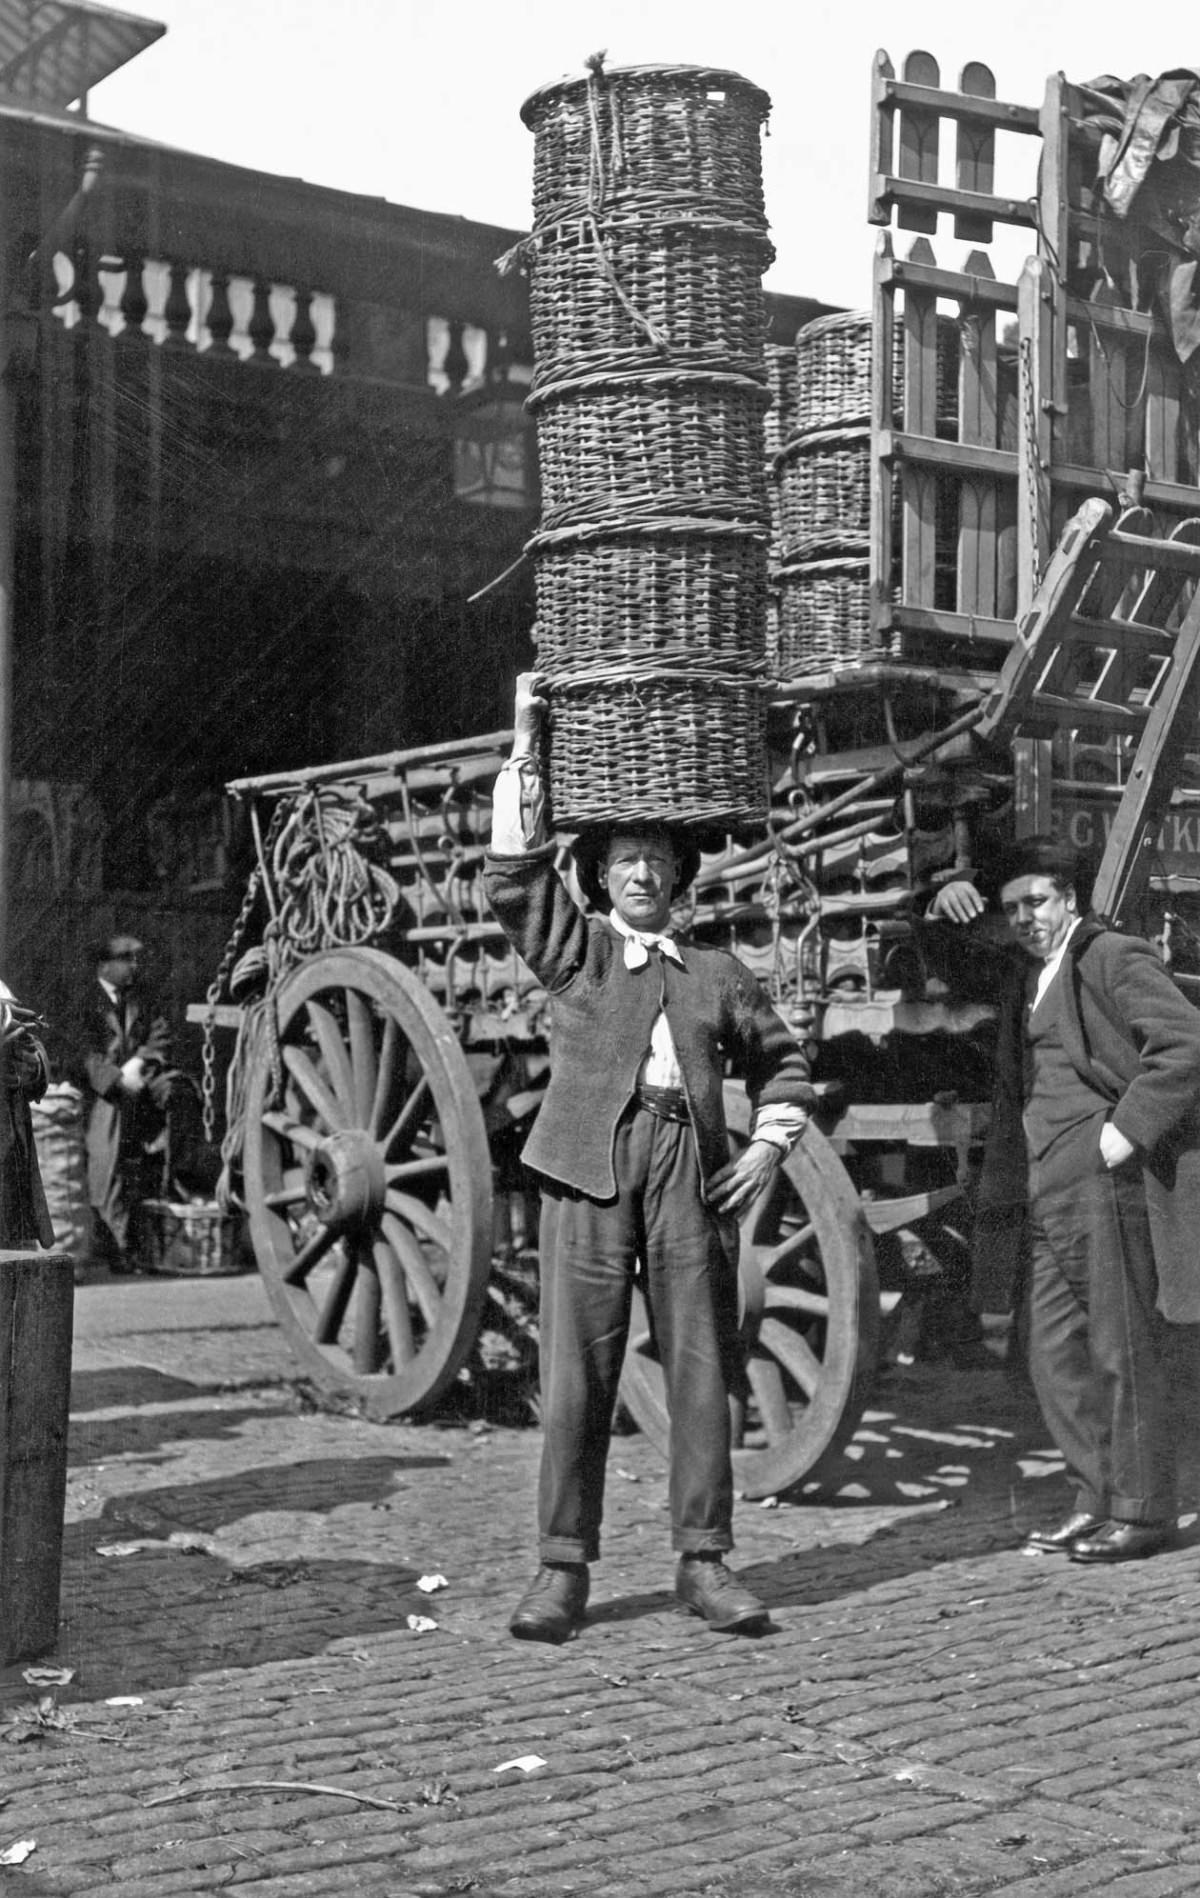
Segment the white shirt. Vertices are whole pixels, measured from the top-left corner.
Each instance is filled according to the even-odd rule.
[[[510,757],[498,773],[493,793],[491,848],[500,855],[519,856],[546,843],[544,794],[537,759],[528,753]],[[652,1027],[650,1046],[638,1070],[638,1084],[682,1090],[682,1076],[665,1011],[659,1013]],[[765,1140],[787,1154],[803,1132],[809,1116],[806,1107],[785,1103],[759,1108],[752,1123],[751,1138]],[[627,968],[643,967],[655,950],[682,965],[682,956],[671,936],[634,930],[613,910],[607,920],[617,934],[625,939],[624,956]]]
[[[1049,957],[1045,958],[1039,972],[1033,998],[1030,1004],[1031,1013],[1042,1001],[1059,969],[1069,942],[1082,919],[1076,918],[1060,945]]]

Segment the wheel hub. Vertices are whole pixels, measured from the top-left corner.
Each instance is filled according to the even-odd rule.
[[[361,1129],[350,1129],[331,1134],[309,1153],[306,1170],[306,1187],[311,1210],[322,1223],[340,1230],[361,1229],[377,1223],[384,1204],[386,1189],[384,1163],[373,1138]]]

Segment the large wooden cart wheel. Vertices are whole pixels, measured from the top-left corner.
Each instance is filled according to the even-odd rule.
[[[253,1248],[275,1312],[301,1362],[320,1387],[356,1398],[371,1417],[382,1420],[429,1406],[457,1374],[476,1336],[486,1292],[492,1239],[492,1171],[487,1138],[475,1086],[453,1028],[436,1003],[404,966],[375,949],[359,948],[318,954],[286,979],[276,1000],[282,1085],[277,1084],[266,1036],[259,1036],[247,1082],[243,1169]]]
[[[742,1217],[739,1265],[739,1301],[746,1376],[745,1390],[734,1402],[735,1479],[739,1490],[753,1500],[786,1490],[830,1463],[856,1429],[870,1388],[878,1354],[880,1301],[871,1237],[856,1190],[832,1147],[814,1124],[809,1126],[771,1185]],[[636,1289],[630,1339],[621,1381],[621,1398],[642,1430],[666,1453],[669,1431],[662,1377],[641,1292]],[[748,1134],[749,1110],[741,1088],[726,1089],[726,1117],[735,1142]]]

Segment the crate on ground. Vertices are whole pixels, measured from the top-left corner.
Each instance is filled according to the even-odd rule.
[[[239,1270],[236,1253],[234,1216],[215,1201],[154,1199],[142,1202],[142,1245],[146,1263],[161,1275],[200,1276],[231,1274]]]

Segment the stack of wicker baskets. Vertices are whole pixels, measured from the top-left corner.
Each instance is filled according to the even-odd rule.
[[[776,587],[777,622],[771,669],[784,679],[863,654],[870,641],[869,599],[871,320],[869,312],[846,312],[819,318],[803,327],[796,337],[789,433],[774,458],[778,519]]]
[[[765,94],[737,75],[692,66],[603,70],[595,60],[587,76],[547,86],[528,99],[521,114],[536,138],[533,233],[518,252],[530,276],[535,369],[529,404],[538,432],[544,515],[530,546],[536,570],[539,666],[552,704],[550,788],[555,821],[566,830],[619,820],[656,818],[702,827],[756,820],[766,812],[765,711],[768,514],[762,419],[768,404],[762,274],[771,257],[761,190],[761,129],[770,105]]]

